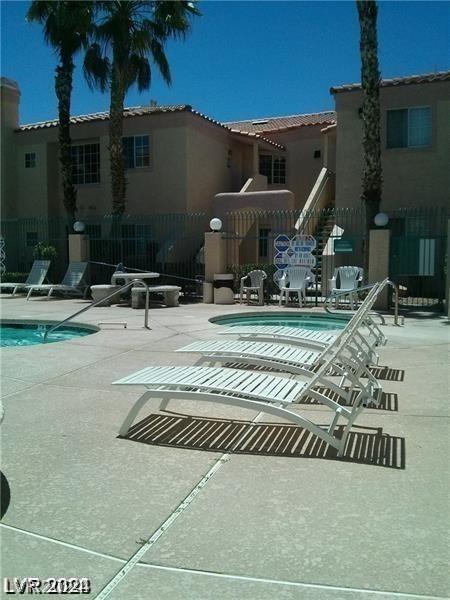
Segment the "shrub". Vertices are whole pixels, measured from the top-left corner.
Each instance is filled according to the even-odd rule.
[[[24,283],[28,277],[28,273],[14,272],[5,272],[5,273],[1,275],[1,282],[4,283]]]
[[[56,259],[58,255],[55,247],[51,245],[47,244],[43,242],[39,242],[33,249],[33,257],[38,260],[52,260]]]

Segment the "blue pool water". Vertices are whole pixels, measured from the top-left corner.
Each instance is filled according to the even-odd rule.
[[[13,347],[34,345],[44,343],[44,335],[47,328],[51,327],[54,323],[6,323],[0,323],[0,347]],[[96,332],[95,328],[76,326],[65,326],[58,329],[47,337],[46,343],[51,343],[68,340],[91,334]]]
[[[243,314],[227,315],[211,318],[210,321],[215,324],[230,326],[264,326],[262,325],[294,327],[317,331],[336,330],[344,328],[349,318],[342,318],[329,315],[321,315],[312,313],[308,314],[294,314],[288,315],[280,313],[254,313],[250,315]]]

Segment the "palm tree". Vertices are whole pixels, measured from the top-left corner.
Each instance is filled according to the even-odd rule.
[[[122,146],[124,101],[126,94],[132,85],[137,84],[140,92],[149,89],[151,81],[151,71],[150,60],[154,63],[166,83],[170,85],[171,81],[170,69],[164,50],[164,45],[169,37],[184,37],[189,30],[191,16],[200,14],[192,3],[185,1],[166,1],[113,0],[111,1],[97,2],[100,12],[99,22],[96,27],[97,48],[102,47],[106,53],[105,63],[107,68],[110,90],[110,108],[109,141],[112,202],[112,212],[119,220],[125,209],[126,182]],[[93,75],[90,79],[91,86],[105,82]]]
[[[71,141],[70,130],[70,114],[72,87],[73,87],[74,57],[81,49],[87,45],[89,32],[92,26],[93,15],[95,8],[94,3],[81,1],[53,1],[33,1],[27,13],[27,20],[40,23],[43,27],[45,41],[54,48],[58,58],[55,77],[55,90],[58,101],[59,131],[58,133],[59,149],[64,205],[70,222],[74,221],[77,209],[76,202],[76,190],[73,184],[72,175]]]
[[[363,131],[364,165],[363,170],[362,201],[365,208],[367,233],[373,225],[374,216],[379,212],[382,190],[382,176],[380,130],[380,114],[379,91],[380,76],[378,61],[377,26],[377,5],[375,0],[356,0],[360,26],[361,81],[363,97],[362,113]],[[368,251],[366,251],[366,263],[368,263]]]

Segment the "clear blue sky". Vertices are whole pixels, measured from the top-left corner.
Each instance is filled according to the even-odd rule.
[[[333,85],[359,81],[359,31],[356,7],[354,1],[340,2],[266,2],[256,0],[248,2],[230,1],[207,1],[200,4],[203,16],[194,21],[191,35],[183,42],[171,42],[166,50],[172,69],[173,84],[170,88],[165,85],[155,69],[152,88],[140,95],[134,88],[127,96],[126,106],[147,105],[152,97],[160,104],[190,104],[207,115],[222,121],[258,117],[304,113],[332,109],[334,105],[328,89]],[[450,69],[450,2],[380,2],[378,20],[380,65],[383,78]],[[24,18],[30,2],[1,1],[1,75],[17,80],[22,91],[20,116],[21,124],[53,118],[57,115],[53,84],[56,59],[51,49],[44,44],[40,25],[27,23]],[[91,92],[83,80],[81,70],[77,67],[72,104],[72,114],[80,114],[108,110],[109,96]]]

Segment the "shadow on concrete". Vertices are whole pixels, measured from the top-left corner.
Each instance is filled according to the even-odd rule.
[[[4,474],[0,470],[0,520],[5,515],[8,509],[10,503],[11,495],[9,483]]]
[[[391,368],[387,366],[374,366],[370,367],[370,371],[374,376],[378,380],[390,381],[403,382],[405,377],[405,371],[402,369],[397,369]]]
[[[405,438],[390,436],[383,433],[381,428],[355,427],[348,436],[344,458],[337,458],[337,451],[307,430],[296,425],[277,423],[252,423],[248,421],[199,417],[166,411],[165,414],[151,414],[132,427],[126,435],[119,438],[147,444],[183,449],[199,450],[224,453],[247,454],[255,456],[265,456],[299,458],[318,458],[351,462],[397,469],[405,469]],[[336,433],[337,437],[343,433],[343,426],[338,426]]]

